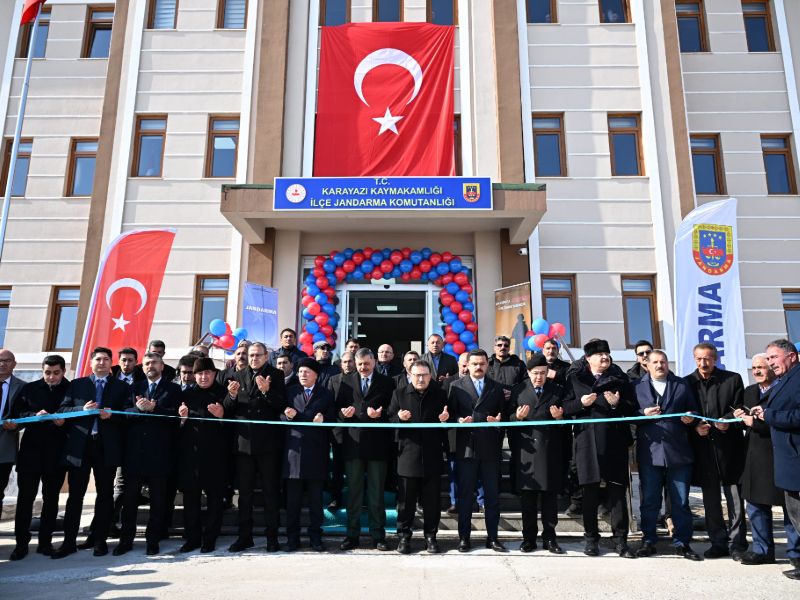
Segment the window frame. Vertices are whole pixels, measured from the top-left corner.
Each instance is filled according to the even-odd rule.
[[[549,273],[547,274],[541,274],[540,279],[543,318],[547,319],[546,311],[547,303],[547,298],[568,298],[570,301],[570,318],[571,320],[570,327],[571,338],[569,346],[573,347],[580,347],[580,323],[578,318],[577,293],[577,279],[575,274],[557,274]],[[544,280],[570,280],[571,284],[571,288],[570,292],[551,291],[545,291],[544,286]]]
[[[759,53],[765,51],[756,51],[750,50],[746,24],[748,15],[755,16],[762,16],[765,18],[767,39],[768,43],[768,48],[765,52],[776,52],[777,50],[773,28],[772,19],[771,0],[741,0],[740,7],[742,9],[743,23],[746,41],[748,49],[748,53]],[[743,6],[745,4],[761,4],[765,7],[761,13],[745,13]]]
[[[536,177],[567,177],[566,151],[564,121],[564,113],[541,113],[533,112],[531,120],[531,127],[533,134],[534,168]],[[560,175],[546,175],[540,174],[536,151],[537,143],[536,141],[537,135],[542,134],[552,135],[554,133],[558,134],[560,169]],[[551,119],[558,118],[560,122],[560,129],[546,128],[537,130],[534,126],[534,121],[537,119]]]
[[[241,122],[240,115],[236,114],[214,114],[209,116],[208,122],[204,178],[227,179],[235,178],[237,173],[239,142],[241,127]],[[232,175],[217,176],[213,175],[214,157],[214,147],[213,142],[216,137],[235,137],[235,141],[236,147],[234,161],[234,170]],[[232,120],[235,119],[239,121],[239,126],[234,134],[232,130],[215,132],[213,126],[215,120]]]
[[[371,22],[383,22],[375,19],[378,13],[378,6],[381,0],[372,0],[372,5]],[[393,22],[405,22],[405,16],[404,12],[405,8],[404,4],[404,0],[396,0],[399,4],[399,21],[390,21]]]
[[[526,18],[526,23],[536,25],[545,25],[556,24],[558,23],[557,0],[546,0],[550,2],[551,15],[555,17],[549,22],[545,22],[531,21],[530,10],[530,4],[529,0],[525,0]]]
[[[621,0],[622,4],[623,4],[624,20],[619,22],[612,22],[604,20],[604,13],[602,4],[602,0],[598,0],[598,7],[600,23],[603,24],[619,25],[620,24],[631,24],[631,13],[629,0]]]
[[[432,23],[433,4],[433,0],[426,0],[426,23]],[[450,25],[457,26],[458,24],[458,0],[451,0],[453,8],[453,23]],[[402,15],[403,5],[402,0],[401,1],[401,13]]]
[[[131,167],[130,176],[134,178],[163,178],[163,167],[166,142],[167,125],[168,118],[167,114],[137,114],[134,126],[134,141],[133,154],[131,162]],[[141,128],[141,122],[145,120],[165,120],[164,130],[147,130],[148,134],[157,133],[161,133],[162,137],[162,149],[160,158],[159,171],[157,175],[139,175],[138,170],[140,162],[141,138],[145,135]]]
[[[245,15],[243,27],[239,28],[228,27],[224,27],[225,11],[226,4],[228,0],[217,0],[217,8],[216,29],[223,30],[243,31],[247,29],[247,17],[249,5],[249,0],[244,0],[245,3],[244,8],[244,15]]]
[[[676,22],[678,26],[679,49],[681,53],[690,53],[709,52],[709,42],[708,33],[705,16],[705,7],[704,0],[686,0],[686,3],[694,3],[698,4],[698,9],[697,13],[678,13],[677,6],[682,0],[676,0],[675,4],[676,8]],[[680,48],[680,31],[679,22],[682,15],[691,17],[696,16],[698,20],[698,25],[700,36],[700,50],[696,51],[685,51]]]
[[[95,157],[95,170],[96,168],[97,150],[93,153],[77,152],[77,145],[84,142],[97,143],[99,148],[99,138],[91,138],[77,137],[71,139],[65,183],[64,197],[73,197],[82,198],[91,197],[92,193],[84,195],[74,193],[75,171],[78,158],[85,158],[91,156]]]
[[[55,347],[58,334],[58,325],[60,318],[60,309],[67,307],[79,307],[79,301],[66,300],[62,301],[58,299],[59,291],[70,290],[75,290],[80,292],[80,286],[68,285],[60,285],[51,287],[51,295],[49,305],[47,321],[47,327],[42,352],[56,352],[54,351],[66,352],[72,351],[74,347],[64,348],[59,348]],[[73,345],[75,340],[76,330],[73,334]]]
[[[29,48],[31,34],[33,30],[33,26],[34,22],[30,22],[20,27],[18,47],[14,58],[27,59]],[[49,36],[49,28],[51,17],[52,7],[49,5],[42,5],[40,11],[40,26],[42,25],[42,21],[41,17],[47,17],[48,31],[48,38]],[[46,41],[45,43],[45,56],[39,57],[32,57],[35,59],[42,59],[46,58]]]
[[[173,23],[171,28],[154,28],[156,13],[156,6],[159,0],[150,0],[148,9],[146,30],[168,31],[177,29],[177,18],[180,4],[180,0],[175,0],[175,10],[173,16]]]
[[[9,314],[10,314],[11,299],[5,300],[0,295],[0,309],[4,308],[8,310]],[[5,347],[5,338],[7,335],[8,317],[6,320],[6,328],[2,332],[2,338],[0,338],[0,347]],[[13,287],[9,285],[0,286],[0,292],[9,292],[9,297],[13,292]]]
[[[462,125],[461,114],[454,114],[454,160],[455,176],[462,176],[463,172],[463,159],[462,154],[463,150],[462,145]]]
[[[645,173],[642,146],[641,113],[607,113],[607,125],[608,129],[611,172],[611,177],[644,177]],[[637,167],[638,173],[634,175],[625,175],[616,173],[616,165],[613,138],[615,133],[627,134],[631,133],[635,134],[637,149]],[[617,128],[611,128],[611,120],[614,118],[636,118],[636,128],[627,127]]]
[[[800,303],[796,304],[789,303],[789,305],[783,301],[783,295],[788,294],[800,294],[800,288],[785,288],[781,290],[782,302],[782,306],[783,310],[786,329],[787,339],[790,334],[789,327],[788,311],[796,311],[800,314]]]
[[[703,196],[710,195],[725,195],[727,188],[723,164],[723,158],[720,134],[708,133],[696,133],[690,135],[690,153],[693,159],[694,153],[705,155],[712,155],[715,159],[715,176],[717,184],[717,191],[712,193],[698,192],[696,188],[696,180],[693,181],[695,194]],[[713,151],[705,149],[696,149],[692,147],[691,143],[694,138],[701,139],[715,139],[715,147]],[[695,175],[693,165],[693,176]]]
[[[326,9],[328,0],[320,0],[319,11],[319,26],[327,26],[326,19]],[[344,24],[347,24],[351,22],[351,0],[345,0],[345,19]]]
[[[112,40],[109,41],[109,52],[108,56],[102,57],[89,57],[91,49],[94,32],[107,29],[113,32],[113,26],[115,9],[115,5],[88,5],[87,7],[83,41],[81,53],[81,58],[86,59],[108,59],[110,55]],[[95,21],[93,17],[95,13],[106,12],[112,12],[112,19],[104,19]]]
[[[789,134],[777,134],[772,133],[760,135],[762,159],[764,165],[767,188],[767,195],[798,195],[794,163],[792,154],[792,136]],[[769,179],[767,171],[767,166],[766,155],[773,154],[784,155],[786,159],[787,174],[789,186],[789,192],[769,192]],[[786,143],[786,147],[782,149],[763,149],[763,139],[783,139]]]
[[[650,315],[652,326],[652,343],[654,348],[661,348],[661,341],[660,322],[658,318],[657,303],[657,299],[656,276],[651,274],[625,274],[620,276],[620,288],[622,296],[623,320],[623,324],[626,348],[631,349],[635,349],[635,345],[639,338],[633,340],[629,344],[628,335],[628,325],[627,304],[626,300],[629,298],[648,298],[650,301]],[[625,280],[645,280],[651,282],[651,290],[644,292],[635,292],[625,291],[624,286]]]
[[[194,288],[194,303],[192,321],[192,338],[189,343],[195,343],[205,332],[201,321],[203,300],[207,298],[220,297],[224,297],[225,301],[224,311],[227,315],[227,310],[230,288],[230,276],[226,274],[196,274]],[[204,280],[223,279],[228,281],[228,289],[223,292],[215,290],[207,291],[202,289]]]
[[[2,193],[5,193],[10,168],[12,149],[13,151],[13,138],[5,138],[5,145],[3,153],[3,159],[2,172],[0,175],[0,186],[2,189]],[[17,160],[21,158],[28,158],[29,162],[29,171],[32,160],[32,149],[30,153],[18,151]],[[30,170],[26,176],[25,189],[23,194],[17,195],[13,194],[13,182],[11,198],[22,198],[26,196],[28,179]],[[20,147],[24,144],[33,144],[33,138],[20,138]]]

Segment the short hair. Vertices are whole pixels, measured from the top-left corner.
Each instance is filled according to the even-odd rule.
[[[650,362],[650,359],[654,356],[659,355],[663,357],[667,362],[669,361],[668,357],[665,351],[656,349],[654,349],[650,354],[648,358],[648,362]]]
[[[543,349],[544,345],[549,343],[559,346],[559,342],[554,338],[550,337],[551,338],[546,339],[544,343],[543,342],[542,347]]]
[[[204,352],[198,350],[192,349],[187,354],[187,356],[191,356],[195,358],[195,359],[199,357],[205,358],[207,355],[203,353]]]
[[[190,353],[183,356],[179,359],[178,364],[178,370],[182,367],[188,367],[193,369],[194,363],[197,357]]]
[[[56,354],[46,355],[42,362],[42,368],[49,366],[53,367],[57,366],[61,367],[62,370],[66,370],[66,366],[65,359],[60,355]]]
[[[135,348],[129,347],[125,347],[119,350],[118,351],[118,358],[122,356],[124,354],[132,354],[137,361],[138,359],[138,352]]]
[[[252,344],[249,340],[244,339],[240,340],[236,347],[238,348],[236,349],[243,347],[250,348],[248,347]]]
[[[494,338],[495,343],[501,341],[510,343],[510,339],[507,336],[503,335],[499,335]]]
[[[441,335],[437,333],[434,333],[429,336],[428,337],[426,341],[430,341],[430,339],[436,337],[443,340],[443,339]]]
[[[766,348],[774,347],[782,350],[787,353],[797,353],[797,348],[792,342],[784,338],[774,340],[767,345]]]
[[[431,366],[427,361],[421,360],[416,360],[411,366],[411,370],[415,367],[421,367],[425,368],[430,374],[432,371]]]
[[[106,354],[110,360],[113,356],[112,350],[108,348],[100,346],[97,346],[92,350],[90,355],[90,359],[92,359],[98,354]]]
[[[282,359],[288,359],[290,363],[292,362],[291,357],[291,355],[287,353],[283,354],[279,354],[276,358],[275,360],[276,364]]]
[[[349,344],[353,343],[360,347],[360,343],[358,339],[354,338],[351,337],[346,340],[345,345],[346,346]]]
[[[418,352],[414,350],[410,350],[406,352],[405,352],[403,356],[404,359],[409,356],[414,356],[417,358],[421,357],[420,356]]]
[[[354,359],[354,353],[350,351],[346,351],[342,353],[340,357],[340,360],[345,360],[345,356],[349,355],[351,359]]]
[[[697,344],[693,348],[693,354],[698,350],[708,350],[712,352],[715,358],[719,355],[716,347],[714,344],[707,342],[702,342]]]
[[[767,359],[767,354],[764,352],[760,352],[762,353],[757,353],[752,356],[751,361],[752,362],[758,359],[766,361]]]
[[[282,329],[280,333],[280,337],[283,337],[283,334],[287,332],[289,332],[294,336],[296,337],[297,335],[296,331],[294,329],[290,328],[287,327],[287,328]]]
[[[653,349],[653,344],[647,340],[642,340],[637,341],[634,346],[634,350],[639,347],[644,346],[648,346]]]
[[[265,344],[261,342],[252,342],[248,348],[249,353],[249,349],[256,348],[256,347],[261,348],[261,349],[266,355],[268,352],[268,350]]]
[[[148,348],[152,347],[161,348],[159,349],[165,350],[166,348],[165,344],[162,340],[156,339],[149,341]]]
[[[468,352],[468,361],[473,357],[482,357],[487,360],[488,360],[488,355],[486,351],[480,348],[472,350]]]
[[[355,355],[355,359],[359,359],[370,358],[374,360],[375,356],[372,350],[368,348],[364,347],[365,348],[360,348],[356,351]]]
[[[157,359],[158,361],[163,363],[163,358],[159,354],[151,352],[146,352],[143,357],[143,360],[148,359],[152,360]]]

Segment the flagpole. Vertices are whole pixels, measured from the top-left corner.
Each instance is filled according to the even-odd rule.
[[[0,262],[2,259],[12,190],[25,112],[28,92],[34,47],[41,11],[40,6],[32,26],[28,50],[24,77],[15,131],[10,159],[7,171],[7,178],[4,198],[0,220]]]

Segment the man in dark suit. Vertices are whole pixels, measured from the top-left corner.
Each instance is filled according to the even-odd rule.
[[[161,340],[155,339],[149,342],[148,347],[148,353],[155,353],[159,355],[163,361],[166,351],[165,343]],[[177,373],[175,368],[165,362],[162,377],[171,383],[175,380]],[[141,364],[139,368],[143,370]]]
[[[394,376],[394,384],[396,389],[401,389],[406,387],[410,383],[412,383],[411,368],[416,361],[420,359],[420,354],[412,349],[404,354],[401,372]]]
[[[313,343],[314,357],[320,368],[318,379],[318,384],[322,387],[327,387],[328,380],[341,372],[341,368],[331,363],[332,356],[331,351],[331,346],[326,341],[323,340]],[[299,385],[299,380],[294,383]]]
[[[692,483],[702,488],[706,526],[712,545],[703,555],[710,559],[730,556],[735,560],[741,560],[748,547],[746,522],[740,482],[746,455],[746,447],[741,423],[697,422],[690,437],[695,457]],[[734,410],[742,406],[744,386],[740,374],[715,367],[718,358],[716,347],[709,343],[699,343],[694,348],[694,357],[697,369],[685,378],[694,392],[699,404],[700,414],[717,419],[733,418]],[[729,529],[723,516],[721,489],[727,501]]]
[[[247,340],[241,340],[237,346],[233,354],[232,364],[226,368],[217,371],[217,380],[222,386],[227,386],[228,382],[234,378],[235,373],[248,367],[248,350],[251,342]]]
[[[16,467],[19,489],[15,519],[15,530],[16,546],[9,557],[11,561],[19,560],[27,555],[29,542],[31,538],[30,527],[34,502],[41,482],[43,502],[39,527],[37,553],[49,556],[54,552],[51,543],[58,510],[59,493],[65,477],[65,470],[61,463],[61,456],[65,440],[64,420],[25,424]],[[65,360],[59,355],[47,355],[42,364],[42,378],[23,387],[10,415],[11,418],[22,418],[56,413],[64,397],[69,382],[65,377]]]
[[[111,373],[112,377],[119,379],[130,385],[136,382],[146,379],[142,366],[138,364],[138,352],[133,348],[127,347],[118,350],[118,363],[112,367]]]
[[[308,355],[297,347],[297,334],[292,328],[284,328],[280,333],[280,347],[270,352],[269,358],[269,364],[274,367],[277,366],[277,357],[283,355],[288,355],[291,359],[293,366],[302,358]]]
[[[148,352],[142,359],[146,380],[135,383],[131,388],[136,404],[128,410],[132,414],[128,422],[123,468],[126,485],[123,501],[121,540],[112,553],[117,557],[131,551],[136,531],[139,491],[144,483],[148,484],[150,505],[149,518],[146,533],[146,552],[147,556],[159,554],[159,539],[163,530],[167,507],[167,478],[171,474],[174,461],[174,439],[177,433],[177,420],[165,418],[151,418],[137,415],[159,415],[163,417],[177,416],[179,403],[180,387],[162,377],[164,365],[160,355]]]
[[[229,548],[229,552],[240,552],[253,546],[253,519],[252,515],[256,473],[261,477],[265,511],[267,546],[267,552],[276,552],[280,550],[278,539],[281,466],[284,432],[281,427],[244,423],[235,424],[235,438],[236,469],[239,485],[239,529],[238,538]],[[238,371],[228,386],[229,396],[225,399],[224,408],[227,417],[239,420],[279,420],[286,406],[286,397],[283,373],[268,363],[266,346],[260,342],[254,342],[248,349],[248,369]]]
[[[653,349],[652,343],[646,340],[640,340],[635,343],[634,351],[636,356],[636,362],[626,373],[632,382],[642,377],[648,373],[648,358]]]
[[[795,529],[800,532],[800,457],[797,452],[800,447],[800,368],[797,351],[789,340],[782,339],[771,342],[766,349],[768,363],[779,380],[771,391],[768,406],[757,406],[752,411],[752,415],[762,420],[770,426],[774,457],[775,486],[784,490],[786,510]],[[794,569],[784,572],[785,577],[795,580],[800,580],[800,565],[796,559],[791,559]]]
[[[691,560],[701,560],[700,556],[690,548],[693,526],[693,520],[689,505],[689,492],[694,458],[689,440],[689,433],[695,421],[692,417],[683,416],[679,419],[669,418],[637,422],[637,457],[641,487],[641,522],[644,540],[636,555],[644,558],[656,554],[657,533],[656,526],[664,489],[668,491],[671,504],[671,513],[674,523],[673,544],[679,555]],[[670,371],[666,354],[658,349],[649,354],[646,366],[648,372],[636,381],[634,389],[640,417],[686,413],[697,413],[699,409],[692,390],[684,380],[676,376]]]
[[[526,380],[526,365],[519,357],[510,353],[510,341],[508,337],[504,336],[495,336],[495,352],[489,359],[489,367],[486,376],[503,385],[505,389],[509,391],[518,384]]]
[[[7,349],[0,349],[0,388],[2,388],[2,395],[0,399],[0,444],[0,512],[3,504],[4,492],[10,478],[11,471],[16,461],[19,437],[17,424],[4,422],[12,412],[16,400],[25,384],[25,382],[13,375],[13,371],[16,366],[15,355]]]
[[[331,450],[330,475],[326,482],[327,491],[330,495],[331,499],[326,509],[332,512],[338,511],[343,505],[342,497],[344,481],[344,464],[342,442],[342,430],[337,428],[329,432]],[[355,357],[353,352],[345,351],[338,362],[342,372],[328,379],[325,386],[332,392],[335,402],[339,395],[343,379],[355,371]]]
[[[456,359],[452,356],[443,352],[444,345],[444,341],[441,335],[435,333],[430,335],[427,341],[427,345],[428,351],[421,358],[430,364],[435,382],[441,382],[449,376],[456,374],[458,371],[458,365]]]
[[[470,540],[473,494],[479,479],[484,487],[485,522],[487,533],[486,547],[498,552],[507,552],[506,547],[498,540],[499,518],[499,491],[501,452],[503,433],[499,427],[480,428],[458,428],[456,438],[456,453],[458,484],[458,507],[459,552],[468,552],[471,548]],[[477,349],[468,353],[468,375],[451,383],[448,396],[450,420],[459,423],[496,422],[502,421],[507,411],[507,405],[502,385],[486,377],[488,366],[488,356],[484,350]]]
[[[76,541],[84,498],[90,477],[93,474],[97,494],[91,533],[80,549],[94,547],[94,556],[102,556],[108,553],[106,541],[111,523],[113,508],[114,477],[118,466],[122,465],[125,433],[124,424],[126,417],[109,411],[125,411],[133,406],[130,386],[110,376],[112,352],[109,348],[97,347],[92,350],[90,357],[91,375],[74,379],[70,384],[58,412],[74,412],[99,409],[99,414],[69,419],[64,461],[67,467],[67,476],[69,491],[64,522],[64,539],[60,548],[53,553],[52,558],[60,559],[77,551]]]
[[[381,374],[391,378],[403,373],[404,369],[399,363],[395,361],[395,354],[394,350],[390,344],[383,344],[378,348],[377,355],[376,371]]]
[[[408,426],[414,423],[446,423],[449,419],[446,393],[432,381],[430,366],[427,362],[419,360],[411,368],[411,383],[394,391],[389,410],[390,421],[405,424],[397,433],[399,449],[397,461],[398,483],[397,510],[397,530],[400,540],[397,551],[402,554],[411,553],[412,528],[418,498],[423,510],[423,531],[428,552],[434,554],[440,551],[436,539],[440,518],[440,491],[444,449],[447,439],[444,429],[413,429]]]
[[[359,547],[360,521],[364,497],[364,479],[366,473],[367,487],[367,503],[370,531],[373,547],[382,551],[388,550],[385,537],[385,521],[384,488],[391,452],[391,431],[387,429],[353,428],[342,428],[343,454],[348,485],[347,508],[347,536],[340,546],[341,550],[350,550]],[[392,379],[375,372],[375,356],[369,348],[361,348],[355,354],[356,372],[344,377],[336,401],[339,411],[338,420],[347,423],[360,423],[387,422],[389,405],[394,388]]]
[[[548,379],[553,379],[558,385],[565,386],[567,378],[566,374],[571,364],[559,358],[559,344],[555,339],[551,338],[545,341],[542,349],[542,353],[548,361]]]

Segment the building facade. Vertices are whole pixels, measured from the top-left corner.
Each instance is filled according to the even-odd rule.
[[[672,242],[681,219],[697,205],[732,195],[739,200],[739,253],[747,352],[759,352],[767,340],[788,335],[800,340],[800,205],[797,187],[797,140],[800,133],[800,4],[787,0],[492,0],[118,0],[114,2],[51,0],[37,32],[29,97],[0,274],[0,322],[5,315],[4,346],[14,350],[22,367],[33,370],[45,354],[56,350],[70,358],[78,345],[101,253],[118,233],[149,227],[177,228],[151,335],[166,341],[168,358],[177,358],[201,336],[212,316],[238,322],[244,280],[278,288],[280,325],[300,326],[300,289],[316,255],[346,248],[427,248],[458,254],[471,269],[480,344],[489,348],[494,334],[494,289],[531,281],[533,314],[566,323],[571,348],[594,336],[608,339],[618,362],[632,362],[634,341],[644,337],[669,350],[674,343]],[[456,25],[455,154],[460,174],[491,177],[496,186],[491,214],[357,213],[326,216],[272,211],[272,182],[275,176],[311,176],[320,26],[374,20],[429,21]],[[340,335],[392,342],[400,349],[420,346],[429,333],[441,330],[436,286],[383,283],[339,286]],[[0,92],[6,173],[31,28],[18,28],[22,1],[0,6],[0,48],[6,48]]]

